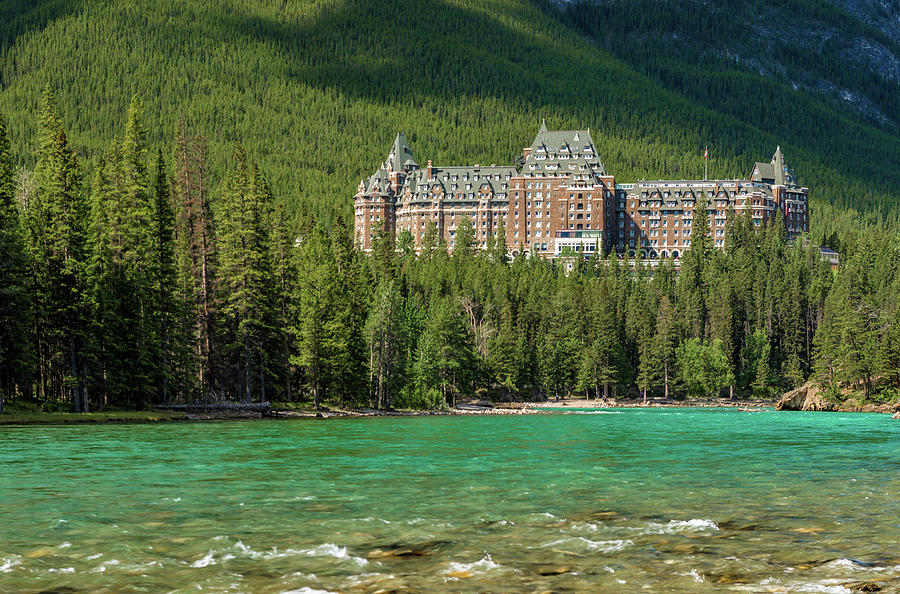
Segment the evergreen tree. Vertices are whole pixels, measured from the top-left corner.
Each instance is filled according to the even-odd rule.
[[[305,385],[317,410],[322,401],[336,386],[336,372],[348,366],[348,330],[345,310],[336,307],[335,300],[340,297],[338,290],[340,283],[332,247],[323,227],[318,223],[307,236],[303,236],[298,253],[298,277],[304,280],[296,285],[294,301],[296,306],[292,321],[291,330],[296,342],[290,362],[301,367]]]
[[[20,228],[19,213],[15,201],[12,158],[6,120],[0,114],[0,413],[3,413],[3,399],[26,390],[31,375],[30,369],[33,364],[28,338],[30,311],[28,304],[29,283],[26,274],[27,263]]]
[[[158,338],[159,344],[157,375],[159,383],[159,398],[161,402],[168,403],[172,395],[170,387],[173,377],[173,359],[176,363],[175,368],[184,367],[187,356],[183,351],[186,345],[182,341],[183,337],[176,333],[176,321],[179,308],[175,237],[175,220],[165,162],[161,151],[158,151],[154,178],[153,195],[153,209],[155,240],[154,253],[156,257],[154,268],[156,296],[154,310],[157,316],[155,332]]]
[[[279,202],[274,205],[269,243],[271,247],[271,266],[273,273],[272,285],[275,293],[273,334],[269,352],[272,371],[278,378],[278,386],[282,399],[292,399],[293,371],[290,360],[292,338],[288,329],[293,308],[292,299],[294,287],[298,280],[296,268],[297,260],[294,254],[295,248],[295,236],[292,232],[284,204]]]
[[[670,391],[670,380],[674,374],[675,350],[677,344],[676,323],[677,312],[668,297],[663,295],[660,300],[659,312],[657,316],[655,338],[653,346],[656,360],[660,363],[663,374],[664,395],[668,400]]]
[[[216,387],[215,364],[217,356],[215,318],[217,305],[216,284],[216,241],[209,199],[209,182],[206,161],[206,139],[199,134],[189,138],[183,118],[180,123],[176,140],[176,170],[174,190],[177,248],[179,256],[179,272],[181,291],[185,296],[186,310],[184,322],[191,326],[195,381],[203,400],[208,401],[214,396]]]
[[[34,331],[39,359],[39,394],[46,401],[69,401],[75,412],[85,412],[89,409],[86,361],[86,323],[85,251],[87,210],[81,191],[81,178],[76,156],[69,146],[66,134],[56,112],[56,100],[49,87],[42,98],[39,118],[38,159],[35,168],[35,189],[25,209],[25,231],[33,283]]]
[[[455,407],[457,396],[470,393],[470,375],[472,367],[472,351],[466,340],[466,333],[458,310],[450,298],[439,300],[431,305],[419,343],[413,372],[420,401],[434,405]]]
[[[369,346],[369,358],[371,403],[375,408],[389,410],[392,406],[394,392],[396,385],[394,371],[402,351],[400,323],[401,312],[400,303],[401,297],[393,281],[382,281],[375,293],[374,302],[366,326],[366,333]]]
[[[707,312],[705,280],[707,276],[704,272],[713,249],[709,235],[708,202],[704,194],[695,204],[693,211],[693,219],[689,249],[686,250],[682,259],[678,288],[679,292],[678,299],[679,310],[683,313],[683,321],[687,335],[694,338],[704,338],[707,320]]]

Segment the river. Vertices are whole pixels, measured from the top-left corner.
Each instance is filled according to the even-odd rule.
[[[719,591],[846,592],[853,582],[880,580],[889,588],[900,586],[900,423],[886,415],[692,409],[626,409],[537,415],[363,418],[126,425],[0,427],[0,590],[7,592],[65,591],[114,592],[297,592],[402,590],[435,591],[533,591],[540,590],[688,592]]]

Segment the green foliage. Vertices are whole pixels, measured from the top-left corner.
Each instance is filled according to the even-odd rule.
[[[13,178],[13,168],[6,120],[0,114],[0,412],[2,412],[4,397],[27,389],[32,364],[28,342],[28,327],[30,322],[29,287],[25,249],[21,232]]]
[[[684,383],[688,394],[695,397],[716,397],[721,390],[734,383],[734,378],[730,368],[730,364],[724,350],[721,340],[713,340],[711,344],[706,344],[695,338],[690,338],[682,343],[676,350],[681,379]]]

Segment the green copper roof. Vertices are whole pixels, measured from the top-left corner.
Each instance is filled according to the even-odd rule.
[[[414,161],[412,150],[407,142],[404,134],[401,131],[396,138],[389,154],[386,164],[391,171],[403,171],[411,169],[418,168],[418,164]]]
[[[530,154],[526,157],[522,172],[526,174],[540,174],[560,176],[589,173],[596,175],[606,174],[605,169],[595,147],[589,130],[555,131],[548,131],[544,122],[531,145]]]
[[[511,178],[517,175],[516,168],[509,166],[465,166],[463,167],[432,167],[432,178],[428,179],[426,170],[420,169],[410,173],[405,180],[405,186],[400,192],[402,199],[412,201],[430,201],[432,191],[439,189],[444,196],[443,201],[478,201],[481,192],[492,195],[492,200],[508,200],[509,183]]]
[[[793,171],[785,162],[784,157],[779,145],[770,162],[766,163],[762,162],[755,163],[751,179],[755,181],[770,183],[774,185],[793,186],[797,185],[795,176]]]

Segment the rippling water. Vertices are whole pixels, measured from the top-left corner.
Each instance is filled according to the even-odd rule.
[[[0,428],[0,591],[11,592],[67,588],[71,591],[198,591],[284,592],[414,590],[744,591],[844,592],[855,582],[879,580],[888,590],[900,587],[900,421],[874,414],[744,412],[702,409],[630,409],[533,416],[330,419],[184,424]]]

